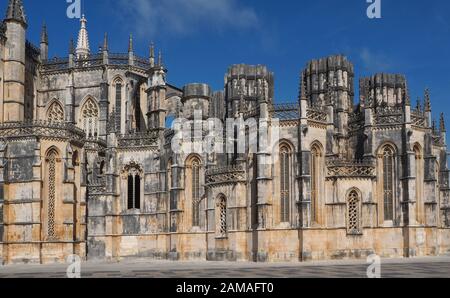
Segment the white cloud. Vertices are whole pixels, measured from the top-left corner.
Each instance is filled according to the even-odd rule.
[[[127,29],[131,29],[139,35],[147,37],[159,34],[177,34],[175,35],[194,33],[199,30],[206,28],[221,31],[232,28],[236,30],[247,29],[252,29],[258,27],[258,17],[254,9],[245,6],[237,0],[120,0],[116,2],[119,15],[128,26]]]
[[[359,56],[363,64],[364,69],[369,72],[374,73],[387,71],[391,69],[392,67],[392,63],[388,61],[388,60],[385,56],[381,54],[375,53],[366,48],[365,48],[360,51]]]

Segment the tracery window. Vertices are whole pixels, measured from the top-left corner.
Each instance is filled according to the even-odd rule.
[[[55,239],[55,211],[56,189],[56,166],[58,155],[57,151],[52,149],[48,153],[46,159],[48,171],[48,188],[47,217],[47,235],[49,239]]]
[[[320,181],[321,177],[320,173],[322,168],[321,163],[322,152],[320,147],[316,144],[313,144],[311,151],[311,222],[317,222],[318,210],[318,204],[320,189]]]
[[[123,173],[123,177],[127,182],[127,209],[130,210],[136,209],[140,209],[141,203],[141,186],[143,175],[141,168],[137,164],[133,162],[125,167]]]
[[[361,213],[360,200],[358,192],[356,190],[352,190],[349,194],[348,196],[347,203],[347,217],[348,225],[347,229],[349,234],[360,234],[361,232]]]
[[[280,206],[280,222],[289,222],[290,198],[290,168],[291,164],[290,157],[290,149],[286,146],[282,146],[280,149],[280,201],[281,199]]]
[[[200,224],[200,203],[201,199],[200,194],[200,163],[198,159],[194,159],[192,162],[191,175],[192,194],[193,214],[193,226],[199,226]]]
[[[47,112],[47,117],[48,121],[53,122],[63,122],[64,120],[64,111],[61,105],[57,102],[53,102],[49,108]]]
[[[416,182],[415,180],[416,188],[416,217],[418,223],[422,223],[424,218],[424,214],[423,187],[424,178],[423,173],[424,166],[422,152],[420,147],[418,144],[414,146],[415,162],[415,172]]]
[[[81,111],[81,117],[80,122],[84,131],[85,131],[87,137],[95,140],[98,136],[99,116],[99,109],[97,103],[90,97],[85,103]]]
[[[226,198],[222,196],[221,196],[218,201],[217,205],[218,217],[217,227],[218,229],[218,236],[221,237],[226,237],[227,235],[227,209]]]
[[[384,209],[383,207],[384,215],[384,221],[392,221],[394,218],[394,202],[395,168],[395,150],[390,146],[385,146],[382,151],[383,175],[383,199]]]

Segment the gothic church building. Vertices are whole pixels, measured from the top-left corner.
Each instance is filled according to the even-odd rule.
[[[447,161],[444,117],[437,123],[432,119],[430,93],[426,91],[423,99],[412,106],[405,76],[390,74],[377,74],[359,80],[360,97],[357,104],[354,99],[355,81],[353,64],[343,56],[333,56],[309,62],[301,72],[299,99],[291,103],[279,104],[274,99],[274,75],[265,66],[233,65],[226,72],[223,90],[214,91],[206,84],[191,84],[178,88],[167,81],[162,55],[156,55],[153,45],[146,59],[135,54],[131,37],[127,53],[120,54],[109,51],[107,35],[99,52],[90,51],[87,20],[83,15],[77,42],[70,42],[68,57],[48,58],[49,38],[44,25],[39,48],[26,40],[27,22],[22,0],[9,0],[5,18],[0,25],[0,261],[5,264],[64,262],[69,255],[75,254],[87,260],[119,260],[135,257],[152,259],[253,261],[262,262],[362,258],[374,253],[384,257],[412,257],[450,254],[450,188]],[[276,163],[269,165],[259,162],[274,152],[260,145],[256,153],[201,153],[185,154],[173,151],[171,144],[175,135],[167,120],[181,117],[194,124],[194,110],[201,110],[204,118],[267,119],[257,129],[269,134],[279,131]],[[198,142],[209,133],[204,127],[199,139],[193,138],[192,143]]]

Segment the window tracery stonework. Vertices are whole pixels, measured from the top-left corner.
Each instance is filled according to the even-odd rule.
[[[348,206],[347,204],[348,212],[348,234],[361,234],[361,225],[360,227],[361,218],[360,201],[358,193],[354,190],[352,191],[351,191],[348,197]]]
[[[201,198],[200,197],[200,163],[196,158],[192,163],[191,167],[192,189],[192,195],[193,217],[193,226],[199,226],[200,224],[200,214],[199,210]]]
[[[48,166],[48,195],[48,215],[47,213],[48,220],[48,224],[47,231],[49,239],[55,239],[55,208],[56,186],[56,172],[57,152],[53,150],[48,154],[47,160]]]
[[[280,197],[281,222],[289,222],[290,198],[290,152],[288,147],[284,146],[280,150]]]
[[[218,232],[218,236],[219,238],[223,238],[227,237],[227,209],[226,200],[223,196],[222,198],[220,198],[217,204],[218,212],[218,220],[217,224]]]
[[[395,166],[395,153],[394,149],[390,146],[385,146],[379,158],[381,158],[383,163],[383,188],[384,210],[384,221],[394,220],[394,188],[395,170],[394,172]]]
[[[126,202],[128,210],[136,209],[140,209],[141,205],[141,189],[142,181],[144,174],[142,168],[138,163],[132,161],[126,165],[123,169],[121,174],[123,179],[127,181],[127,202]]]
[[[64,111],[62,107],[58,102],[53,102],[55,103],[52,103],[48,110],[47,115],[47,117],[48,121],[53,122],[63,122],[64,120]]]
[[[99,114],[99,110],[98,106],[95,101],[91,98],[89,98],[83,106],[83,107],[81,111],[81,117],[80,121],[84,131],[85,131],[87,137],[90,138],[97,138],[98,136]]]

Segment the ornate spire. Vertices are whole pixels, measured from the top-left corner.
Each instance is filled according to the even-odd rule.
[[[425,101],[424,106],[425,112],[431,112],[431,106],[430,93],[428,87],[425,91]]]
[[[25,11],[23,5],[22,0],[9,0],[9,2],[5,20],[12,20],[17,21],[25,25],[26,26],[27,24]]]
[[[76,54],[78,58],[82,57],[86,57],[89,56],[90,52],[89,41],[87,28],[86,26],[87,20],[84,15],[83,15],[80,21],[81,23],[81,27],[79,32],[77,46],[76,50]]]
[[[104,35],[103,49],[102,47],[103,51],[108,51],[108,35],[106,32]]]
[[[129,39],[128,51],[129,53],[133,52],[133,39],[132,34],[130,34]]]
[[[440,118],[440,130],[441,134],[442,132],[446,132],[445,121],[444,113],[441,113]]]
[[[42,26],[41,34],[41,38],[40,43],[48,44],[48,36],[47,27],[45,23],[45,21]]]

